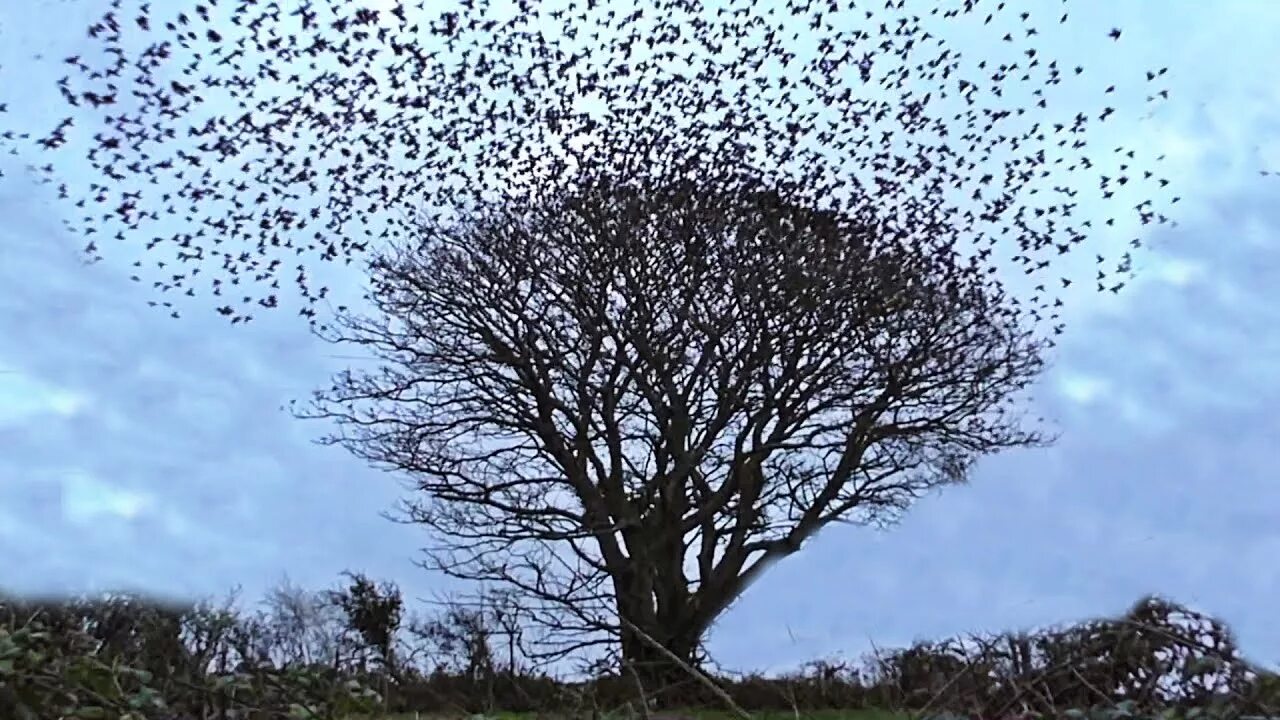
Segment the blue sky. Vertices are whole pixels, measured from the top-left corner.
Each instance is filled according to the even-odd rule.
[[[869,649],[966,632],[1036,626],[1120,612],[1145,592],[1160,592],[1224,619],[1234,628],[1247,654],[1264,663],[1280,664],[1280,627],[1273,619],[1280,588],[1280,452],[1280,301],[1280,179],[1257,171],[1280,168],[1280,91],[1268,38],[1280,37],[1280,3],[1255,1],[1134,0],[1124,3],[1082,3],[1067,26],[1041,25],[1047,55],[1070,57],[1118,25],[1126,31],[1111,60],[1139,68],[1169,64],[1173,101],[1141,128],[1115,128],[1127,144],[1164,151],[1183,198],[1174,215],[1180,226],[1152,234],[1135,283],[1119,296],[1081,298],[1073,307],[1067,334],[1032,401],[1062,434],[1056,447],[1011,453],[981,462],[971,484],[922,501],[889,533],[837,525],[768,574],[715,628],[709,647],[723,666],[772,670],[824,655],[856,656]],[[410,596],[427,597],[450,586],[411,564],[423,534],[379,517],[401,494],[395,477],[369,469],[340,450],[312,443],[325,428],[293,419],[281,406],[319,386],[346,362],[288,313],[259,313],[252,325],[233,327],[200,306],[178,322],[146,306],[147,287],[128,281],[134,249],[120,246],[101,263],[86,267],[47,190],[26,178],[16,158],[0,161],[0,451],[0,584],[13,591],[45,593],[122,586],[169,594],[220,595],[237,582],[251,598],[286,574],[304,587],[329,586],[346,567],[398,581]],[[61,73],[56,59],[76,51],[93,3],[48,1],[0,10],[0,102],[10,100],[9,117],[39,125],[61,109],[50,83]]]

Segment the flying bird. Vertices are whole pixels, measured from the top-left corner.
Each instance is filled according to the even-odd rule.
[[[1177,202],[1146,154],[1119,156],[1129,169],[1090,154],[1089,132],[1123,112],[1117,78],[1156,81],[1168,68],[1146,70],[1049,57],[1034,42],[1054,35],[1023,9],[1015,10],[1021,33],[995,22],[1007,3],[982,11],[987,39],[1008,45],[1016,60],[955,49],[946,29],[979,3],[946,8],[926,0],[913,15],[901,1],[878,11],[844,0],[797,0],[766,6],[755,0],[712,8],[682,0],[655,0],[639,8],[606,0],[569,0],[552,10],[524,0],[496,20],[494,0],[469,0],[445,11],[424,3],[255,3],[175,5],[114,0],[86,32],[94,51],[65,58],[55,88],[68,107],[65,119],[25,140],[39,153],[79,155],[95,174],[83,189],[60,183],[59,196],[77,210],[68,227],[83,235],[141,243],[157,260],[133,275],[162,295],[213,295],[216,312],[236,324],[249,322],[251,309],[289,306],[281,285],[292,280],[302,301],[298,314],[314,325],[331,292],[316,279],[316,266],[349,262],[490,203],[543,203],[555,188],[641,175],[644,168],[678,167],[692,158],[876,227],[888,241],[914,245],[946,259],[967,243],[978,247],[970,262],[939,260],[938,272],[1002,296],[995,264],[1008,261],[1032,279],[1027,287],[1052,286],[1051,261],[1090,238],[1102,243],[1122,211],[1146,225],[1166,222],[1154,203]],[[1022,308],[1005,305],[997,312],[1056,321],[1060,301],[1039,290]],[[1099,81],[1099,97],[1087,101],[1062,86],[1072,79]],[[1168,91],[1143,87],[1153,103],[1168,99]],[[1148,201],[1139,208],[1105,209],[1134,198]]]

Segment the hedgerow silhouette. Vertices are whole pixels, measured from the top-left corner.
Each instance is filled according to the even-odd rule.
[[[931,717],[1224,718],[1274,714],[1280,702],[1280,675],[1243,660],[1230,630],[1220,621],[1163,598],[1146,596],[1123,615],[1042,630],[968,636],[876,653],[859,663],[818,660],[793,673],[778,676],[714,674],[715,693],[692,679],[681,687],[640,689],[618,668],[601,668],[584,680],[557,678],[501,650],[504,628],[494,621],[510,608],[446,605],[431,617],[370,612],[404,605],[398,587],[349,573],[347,586],[315,594],[291,587],[276,591],[254,615],[234,608],[233,596],[219,606],[206,601],[181,605],[120,593],[55,600],[0,599],[0,717],[28,720],[63,718],[122,720],[341,718],[391,712],[462,713],[535,712],[579,716],[624,713],[645,715],[656,706],[686,708],[722,704],[721,692],[742,712],[877,708]]]

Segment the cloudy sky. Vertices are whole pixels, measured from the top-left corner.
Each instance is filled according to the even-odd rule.
[[[856,656],[869,649],[965,632],[1027,627],[1120,612],[1145,592],[1161,593],[1227,620],[1251,658],[1280,664],[1280,626],[1273,620],[1280,589],[1280,450],[1280,301],[1280,179],[1258,171],[1280,168],[1280,91],[1268,38],[1280,37],[1280,4],[1262,0],[1131,0],[1123,4],[1074,2],[1070,24],[1043,28],[1045,53],[1063,58],[1098,41],[1114,25],[1125,29],[1115,62],[1169,66],[1174,103],[1124,142],[1166,153],[1183,198],[1174,214],[1180,225],[1153,234],[1132,289],[1080,304],[1032,403],[1052,419],[1062,438],[1054,448],[1015,452],[982,462],[969,485],[923,501],[890,533],[837,526],[770,572],[716,627],[709,649],[728,668],[769,670],[823,655]],[[150,293],[128,279],[128,251],[86,267],[46,190],[29,181],[16,158],[0,159],[0,390],[0,587],[29,594],[124,586],[165,594],[220,595],[236,583],[252,598],[286,574],[304,587],[329,586],[346,567],[398,581],[410,596],[429,596],[449,585],[411,564],[423,535],[379,517],[401,494],[395,478],[312,442],[325,428],[294,419],[280,407],[321,384],[345,362],[288,314],[262,313],[251,325],[232,328],[211,313],[194,312],[177,322],[145,305]],[[44,1],[0,9],[0,103],[10,102],[4,125],[45,123],[56,60],[76,49],[95,3]]]

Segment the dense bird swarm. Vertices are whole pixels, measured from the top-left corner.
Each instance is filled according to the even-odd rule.
[[[1110,223],[1163,223],[1169,185],[1150,160],[1126,147],[1087,147],[1086,133],[1125,107],[1146,111],[1142,101],[1116,98],[1130,73],[1151,104],[1168,98],[1164,69],[1109,69],[1115,79],[1040,54],[1036,41],[1069,21],[1066,3],[926,2],[756,1],[535,2],[248,1],[113,3],[87,33],[103,52],[65,58],[68,74],[57,84],[72,113],[45,135],[2,134],[15,148],[86,156],[99,178],[77,190],[63,181],[53,163],[37,159],[31,166],[78,208],[69,223],[95,259],[106,237],[141,242],[157,252],[155,288],[195,296],[203,285],[217,297],[217,310],[236,324],[280,303],[280,282],[292,277],[305,301],[298,312],[316,323],[316,306],[330,291],[310,281],[306,255],[346,263],[382,241],[406,236],[427,211],[442,212],[486,199],[527,203],[569,179],[670,168],[691,156],[721,157],[798,201],[861,215],[873,208],[883,232],[919,247],[968,254],[970,263],[1011,268],[1025,272],[1034,291],[1011,306],[1061,332],[1059,291],[1073,282],[1049,264]],[[1124,238],[1100,255],[1090,280],[1101,291],[1119,292],[1141,240]],[[941,36],[962,22],[985,34],[984,60],[965,57]],[[1097,107],[1058,107],[1054,95],[1072,82],[1097,89]]]

